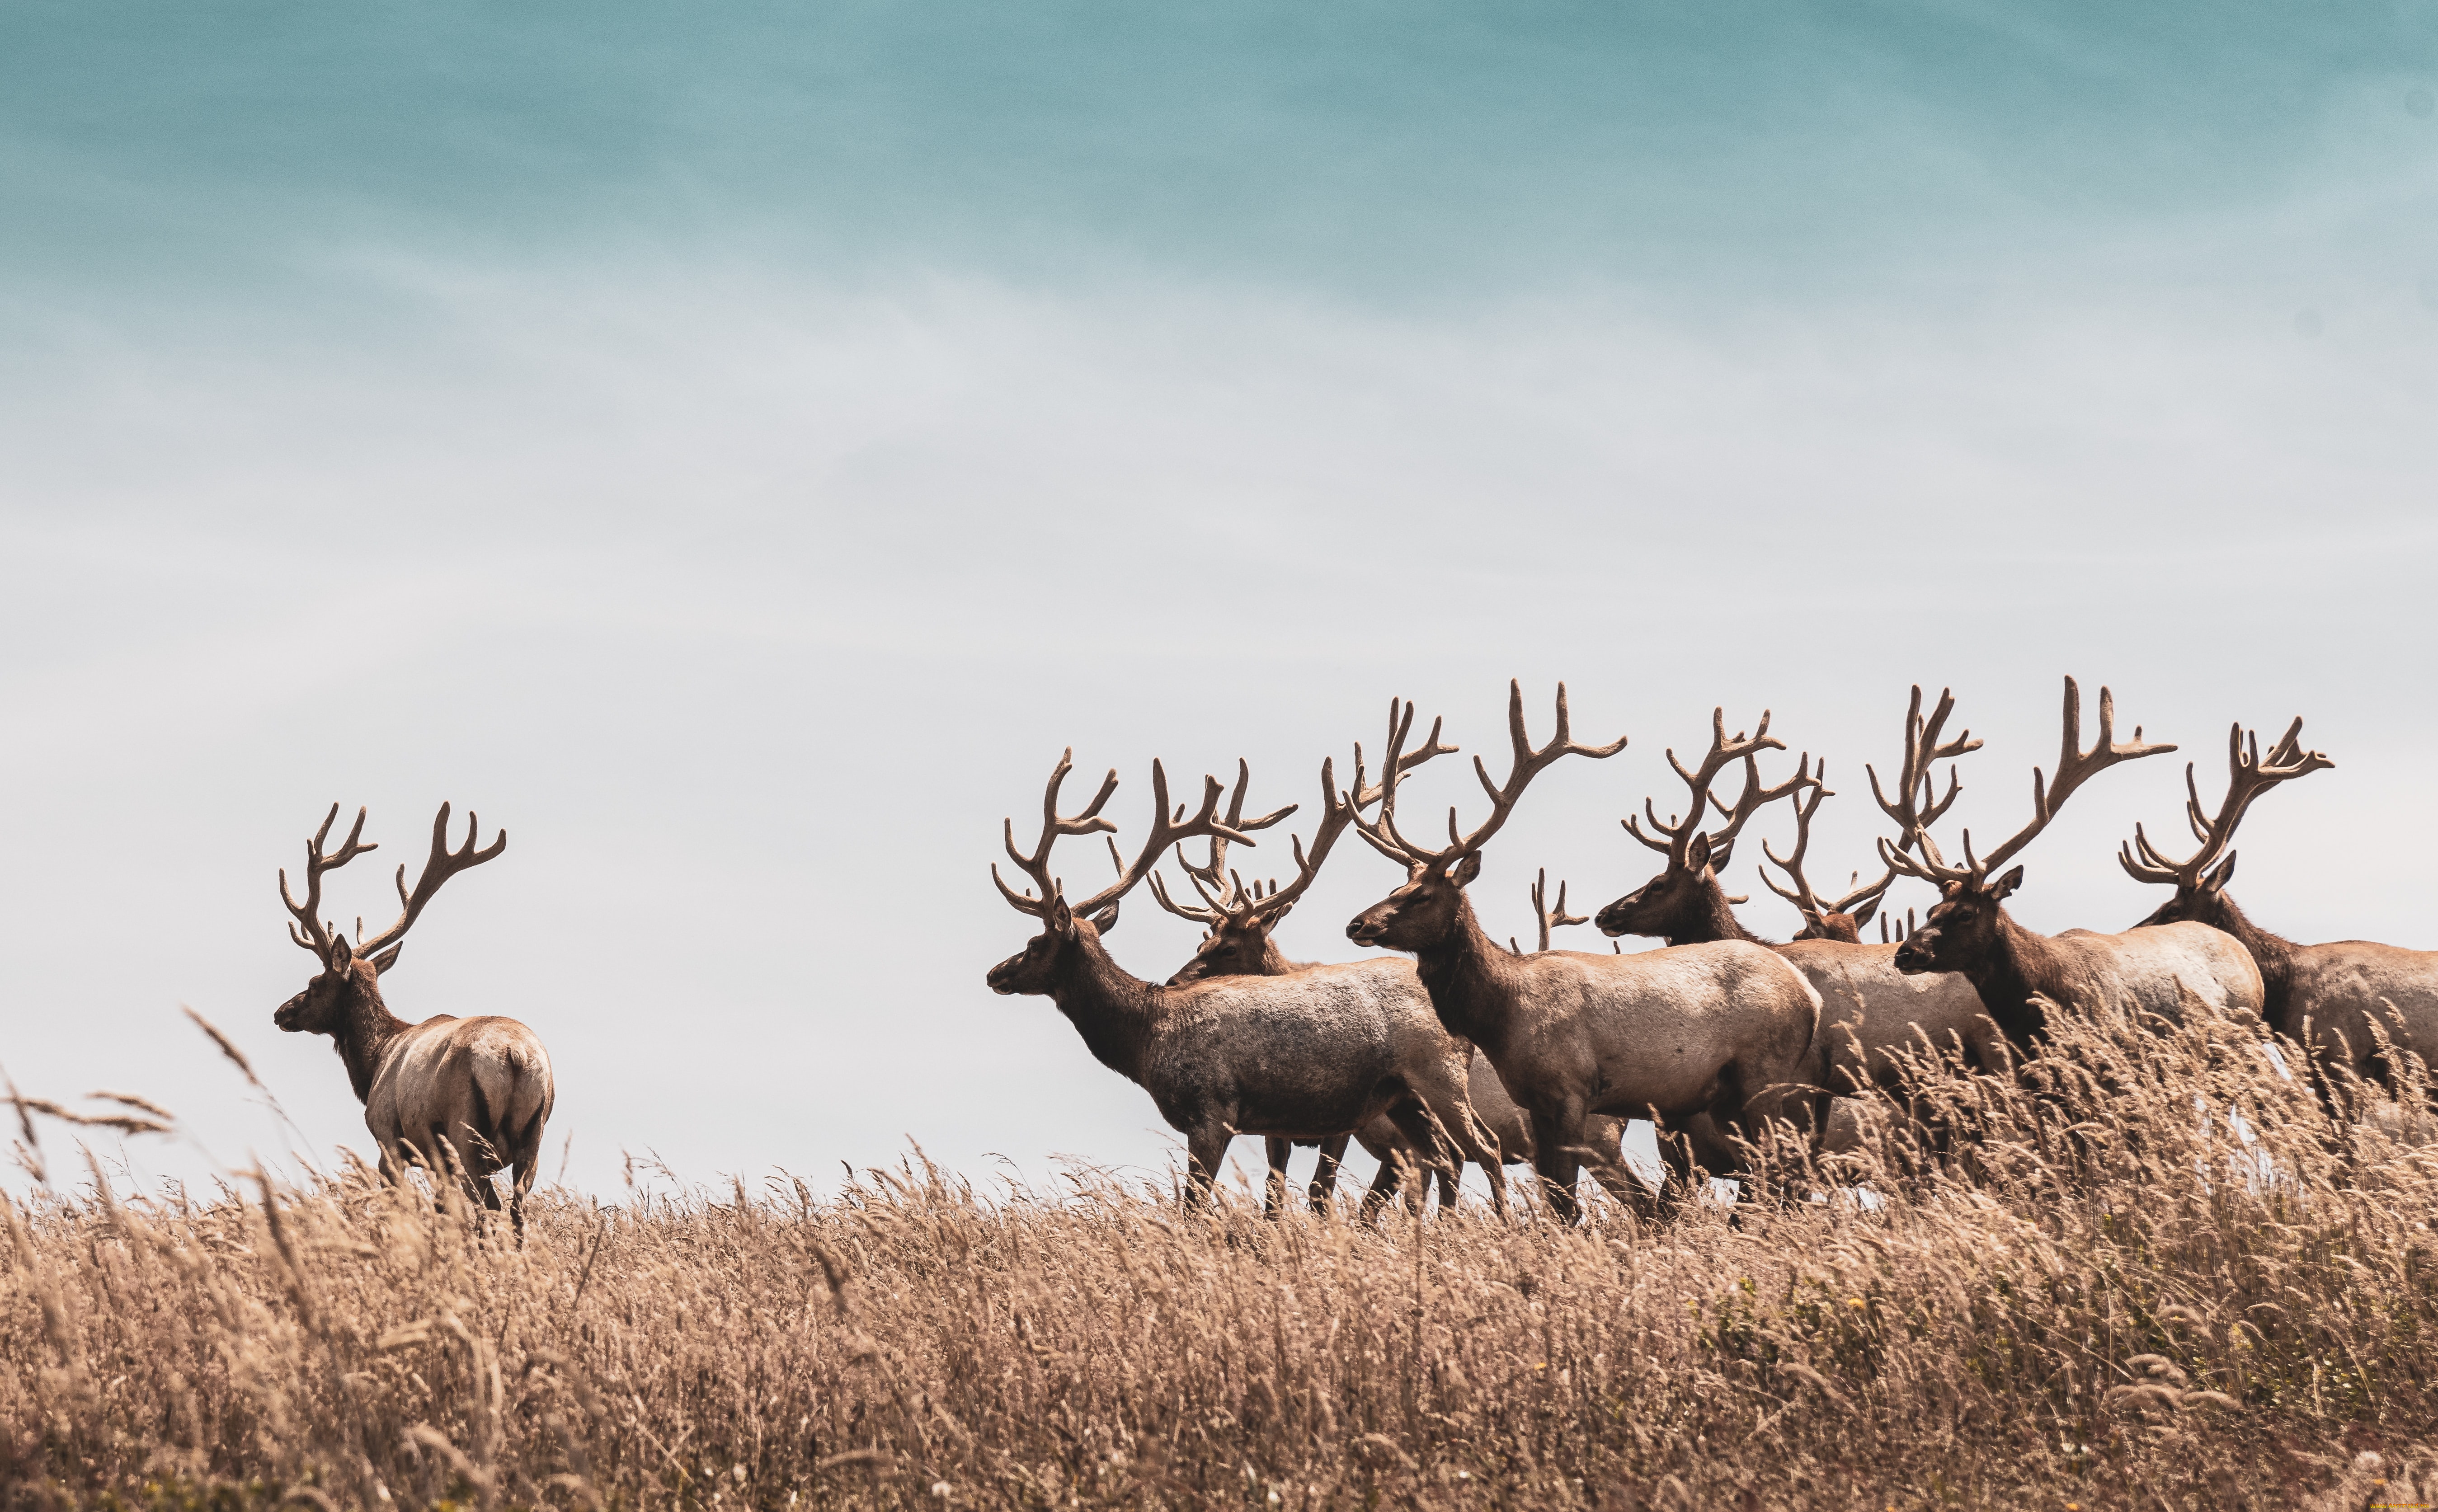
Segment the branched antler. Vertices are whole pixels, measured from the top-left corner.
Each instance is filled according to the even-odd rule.
[[[1490,816],[1472,832],[1460,832],[1455,807],[1449,810],[1449,845],[1440,849],[1426,848],[1405,838],[1395,826],[1395,807],[1399,782],[1404,769],[1400,764],[1404,738],[1412,718],[1412,704],[1405,704],[1402,722],[1397,716],[1397,701],[1392,699],[1388,758],[1384,765],[1380,814],[1368,823],[1358,814],[1352,818],[1359,834],[1384,854],[1404,863],[1417,873],[1434,866],[1445,866],[1480,850],[1503,826],[1528,785],[1541,771],[1568,754],[1605,759],[1626,747],[1625,736],[1605,747],[1588,747],[1572,741],[1565,685],[1558,685],[1555,703],[1557,728],[1550,742],[1537,749],[1531,745],[1524,714],[1520,680],[1511,680],[1509,720],[1512,755],[1510,773],[1504,783],[1493,783],[1481,758],[1476,754],[1474,771],[1493,804]]]
[[[291,895],[284,869],[278,870],[280,896],[296,922],[289,926],[293,941],[327,961],[334,952],[334,940],[329,927],[320,917],[322,877],[327,871],[338,869],[357,855],[378,848],[377,843],[361,841],[367,812],[362,806],[338,853],[326,856],[321,850],[342,807],[335,801],[320,828],[309,841],[306,868],[307,896],[301,904]]]
[[[1946,865],[1926,826],[1952,801],[1953,795],[1908,822],[1906,835],[1921,853],[1917,858],[1883,838],[1878,844],[1883,861],[1903,873],[1942,886],[1960,883],[1978,888],[1991,870],[2012,858],[2042,832],[2067,799],[2094,775],[2120,763],[2175,750],[2173,743],[2145,743],[2137,725],[2132,742],[2121,745],[2114,739],[2112,692],[2104,686],[2100,697],[2098,740],[2090,750],[2080,747],[2081,702],[2076,679],[2065,677],[2060,754],[2055,777],[2044,780],[2040,767],[2033,772],[2034,816],[2030,821],[1984,858],[1974,855],[1968,829],[1963,835],[1964,865],[1960,868]],[[1940,712],[1944,714],[1947,701],[1943,696]]]
[[[2263,761],[2255,732],[2235,723],[2229,733],[2229,786],[2215,818],[2207,814],[2199,799],[2195,765],[2188,762],[2186,819],[2200,847],[2191,857],[2178,862],[2155,849],[2137,821],[2134,841],[2120,849],[2120,864],[2137,880],[2194,887],[2221,856],[2232,857],[2228,848],[2245,813],[2254,800],[2277,785],[2335,765],[2323,753],[2300,748],[2301,717],[2297,717]]]
[[[1722,707],[1714,710],[1714,733],[1711,745],[1698,768],[1689,772],[1670,748],[1666,754],[1670,765],[1690,791],[1690,808],[1686,816],[1664,822],[1656,817],[1654,800],[1646,799],[1644,818],[1654,833],[1645,834],[1634,817],[1619,821],[1641,843],[1668,856],[1670,867],[1688,870],[1692,839],[1702,832],[1702,818],[1712,806],[1729,821],[1709,835],[1711,868],[1722,870],[1730,864],[1734,840],[1751,817],[1771,802],[1800,791],[1811,780],[1801,774],[1776,786],[1764,786],[1758,775],[1758,757],[1762,750],[1785,750],[1784,743],[1768,734],[1771,713],[1765,710],[1754,733],[1726,736]],[[1739,799],[1731,808],[1709,790],[1725,766],[1739,760],[1744,764],[1744,781]]]
[[[469,810],[468,835],[462,847],[453,851],[447,844],[451,804],[443,802],[435,817],[429,857],[411,893],[405,883],[405,866],[401,864],[396,872],[396,886],[403,906],[400,916],[390,925],[373,936],[360,938],[355,948],[360,956],[373,956],[399,942],[441,887],[452,876],[495,858],[504,852],[507,840],[504,830],[497,833],[492,845],[477,850],[478,817]]]
[[[1064,818],[1057,813],[1057,794],[1072,765],[1070,747],[1055,765],[1045,793],[1043,829],[1031,854],[1018,851],[1014,844],[1012,819],[1004,822],[1004,844],[1010,859],[1034,882],[1036,890],[1019,893],[1010,888],[992,865],[993,880],[1011,905],[1030,916],[1048,918],[1063,888],[1048,868],[1051,851],[1059,836],[1115,832],[1117,826],[1099,813],[1118,785],[1117,773],[1111,769],[1091,803],[1079,815]],[[1197,836],[1217,836],[1250,847],[1256,843],[1249,835],[1227,825],[1217,815],[1224,785],[1208,774],[1200,808],[1188,819],[1181,804],[1172,813],[1162,764],[1153,761],[1154,821],[1143,846],[1131,863],[1124,862],[1111,840],[1111,858],[1118,863],[1119,876],[1111,885],[1071,908],[1074,913],[1088,916],[1116,902],[1134,888],[1171,846]]]

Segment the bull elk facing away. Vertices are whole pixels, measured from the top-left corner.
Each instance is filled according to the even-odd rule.
[[[1442,1025],[1484,1050],[1510,1096],[1532,1116],[1537,1170],[1561,1219],[1577,1217],[1575,1185],[1590,1114],[1677,1120],[1705,1111],[1729,1134],[1783,1113],[1814,1120],[1818,1093],[1797,1084],[1819,1021],[1820,998],[1800,974],[1767,948],[1738,941],[1670,947],[1632,956],[1547,951],[1519,958],[1493,942],[1480,927],[1464,889],[1480,873],[1482,847],[1501,829],[1532,778],[1566,754],[1610,757],[1626,742],[1588,747],[1571,741],[1564,685],[1557,696],[1557,730],[1550,743],[1535,750],[1527,733],[1520,684],[1510,684],[1509,721],[1513,755],[1506,782],[1494,784],[1477,757],[1475,770],[1493,805],[1488,819],[1467,834],[1450,813],[1448,845],[1428,847],[1404,836],[1395,820],[1400,734],[1392,731],[1379,815],[1354,820],[1368,843],[1407,868],[1407,882],[1347,925],[1355,942],[1410,952]]]
[[[543,1132],[556,1097],[550,1058],[532,1029],[512,1018],[436,1016],[411,1026],[388,1012],[379,977],[397,962],[404,937],[434,894],[452,875],[499,856],[506,844],[504,831],[487,849],[475,849],[476,817],[469,813],[466,844],[452,852],[447,842],[450,805],[443,802],[434,820],[430,856],[411,893],[401,865],[396,878],[403,912],[388,928],[351,942],[320,918],[322,876],[378,846],[362,840],[363,809],[335,855],[322,850],[340,810],[336,802],[308,847],[305,900],[296,902],[281,870],[280,894],[292,915],[291,939],[315,956],[323,968],[301,992],[275,1011],[274,1023],[283,1031],[329,1035],[345,1065],[387,1175],[399,1180],[410,1153],[436,1174],[452,1173],[492,1211],[502,1206],[492,1177],[514,1167],[510,1214],[521,1239],[521,1204],[535,1181]]]
[[[2143,743],[2138,726],[2129,745],[2114,741],[2112,694],[2102,688],[2096,747],[2081,749],[2079,690],[2071,677],[2065,679],[2060,756],[2053,779],[2034,771],[2034,818],[2015,835],[1985,856],[1975,856],[1966,831],[1962,867],[1947,865],[1922,821],[1911,834],[1918,857],[1882,838],[1881,856],[1894,869],[1941,887],[1941,899],[1897,950],[1895,963],[1905,973],[1959,972],[1970,979],[1988,1011],[2016,1048],[2029,1051],[2045,1029],[2045,1003],[2069,1002],[2105,1011],[2153,1014],[2180,1023],[2187,1002],[2199,1000],[2221,1011],[2259,1013],[2263,1003],[2262,974],[2236,940],[2208,925],[2187,922],[2141,926],[2115,936],[2077,930],[2051,938],[2023,928],[2002,906],[2023,880],[2021,865],[1991,878],[1989,874],[2041,834],[2061,805],[2087,779],[2119,763],[2174,750],[2173,744]]]
[[[1058,791],[1071,766],[1071,752],[1057,763],[1045,794],[1042,832],[1032,853],[1016,849],[1012,820],[1004,833],[1007,853],[1034,887],[1021,894],[992,873],[1007,903],[1043,926],[1024,950],[990,969],[987,983],[996,993],[1048,995],[1071,1021],[1097,1060],[1148,1090],[1164,1118],[1188,1140],[1190,1203],[1205,1202],[1229,1142],[1240,1134],[1314,1140],[1352,1131],[1385,1113],[1432,1169],[1446,1170],[1458,1156],[1490,1166],[1493,1204],[1505,1213],[1504,1184],[1468,1110],[1463,1054],[1440,1027],[1411,976],[1379,960],[1307,967],[1282,976],[1216,977],[1163,987],[1132,976],[1109,957],[1101,937],[1117,923],[1119,903],[1173,844],[1194,836],[1222,836],[1247,846],[1254,842],[1217,817],[1221,783],[1209,777],[1199,811],[1171,810],[1163,770],[1153,767],[1154,819],[1142,850],[1111,885],[1080,905],[1069,905],[1049,863],[1057,837],[1115,831],[1100,812],[1118,785],[1114,770],[1081,815],[1059,815]],[[1353,790],[1338,793],[1329,763],[1322,767],[1323,802],[1338,827],[1364,786],[1359,756]],[[1307,879],[1320,859],[1297,844],[1297,859]]]
[[[2189,921],[2213,926],[2238,941],[2257,964],[2264,981],[2264,1016],[2272,1029],[2306,1045],[2321,1065],[2344,1066],[2357,1076],[2394,1071],[2382,1063],[2374,1022],[2397,1048],[2429,1058],[2438,1054],[2438,954],[2359,941],[2301,945],[2252,924],[2225,889],[2235,870],[2234,833],[2251,803],[2271,787],[2334,765],[2324,754],[2301,749],[2299,717],[2263,759],[2255,734],[2235,726],[2230,732],[2228,790],[2215,817],[2206,813],[2199,799],[2192,766],[2187,768],[2187,820],[2201,847],[2182,862],[2158,852],[2139,827],[2119,859],[2138,880],[2175,885],[2176,894],[2142,923],[2149,926]]]

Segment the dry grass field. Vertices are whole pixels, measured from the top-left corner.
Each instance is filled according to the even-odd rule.
[[[1197,1216],[1157,1194],[1079,1177],[1057,1191],[980,1193],[917,1161],[820,1201],[793,1183],[599,1205],[560,1195],[539,1201],[526,1245],[353,1169],[295,1191],[242,1182],[210,1198],[113,1195],[63,1176],[9,1208],[0,1312],[0,1482],[11,1505],[485,1507],[2164,1507],[2412,1505],[2438,1499],[2438,1245],[2429,1229],[2438,1173],[2397,1113],[2334,1125],[2244,1028],[2213,1021],[2178,1030],[2076,1026],[2023,1081],[1928,1081],[1952,1134],[1934,1150],[1890,1132],[1852,1170],[1776,1169],[1793,1189],[1865,1179],[1885,1200],[1693,1205],[1667,1223],[1640,1223],[1610,1205],[1581,1229],[1486,1214],[1266,1222],[1241,1197]]]

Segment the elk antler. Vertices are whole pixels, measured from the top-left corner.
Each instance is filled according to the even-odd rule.
[[[2201,848],[2185,861],[2177,862],[2156,850],[2137,821],[2134,841],[2120,849],[2120,863],[2136,880],[2197,887],[2207,870],[2226,854],[2236,827],[2252,801],[2274,786],[2335,765],[2320,751],[2302,751],[2299,741],[2303,721],[2299,715],[2263,761],[2255,733],[2236,723],[2230,729],[2229,784],[2216,818],[2207,817],[2199,798],[2194,764],[2187,763],[2187,821]]]
[[[376,843],[360,841],[367,812],[362,806],[338,853],[327,857],[321,849],[339,813],[341,805],[335,801],[320,828],[309,841],[306,872],[308,893],[301,905],[291,895],[283,868],[278,872],[282,901],[297,922],[289,925],[292,941],[327,961],[334,950],[333,935],[319,915],[323,873],[343,866],[358,854],[379,848]]]
[[[1216,813],[1224,785],[1206,773],[1204,797],[1196,813],[1189,820],[1181,804],[1172,814],[1163,765],[1153,761],[1154,820],[1144,845],[1132,863],[1124,862],[1111,840],[1111,854],[1119,869],[1118,881],[1071,908],[1075,914],[1088,916],[1117,901],[1135,887],[1170,846],[1196,836],[1217,836],[1250,847],[1256,844],[1249,835],[1228,826]],[[1043,830],[1031,855],[1015,849],[1012,819],[1004,822],[1004,843],[1010,858],[1034,883],[1038,892],[1016,893],[992,867],[993,879],[1010,905],[1025,914],[1047,918],[1062,890],[1060,882],[1049,872],[1048,858],[1056,839],[1062,835],[1115,832],[1116,824],[1099,813],[1119,783],[1115,770],[1109,772],[1092,802],[1081,815],[1061,818],[1055,810],[1059,789],[1071,766],[1071,747],[1054,768],[1045,794]]]
[[[1376,819],[1366,823],[1357,813],[1352,819],[1359,834],[1384,854],[1405,864],[1416,874],[1434,866],[1444,866],[1477,852],[1501,829],[1530,781],[1549,765],[1570,753],[1603,759],[1625,747],[1626,736],[1605,747],[1588,747],[1573,742],[1564,684],[1559,683],[1555,699],[1556,729],[1550,743],[1537,749],[1530,746],[1519,681],[1511,679],[1509,722],[1512,751],[1510,770],[1504,784],[1493,784],[1481,757],[1475,755],[1475,773],[1492,802],[1491,815],[1471,833],[1459,832],[1455,807],[1449,811],[1449,845],[1443,849],[1428,850],[1404,837],[1395,825],[1395,803],[1403,767],[1400,762],[1404,738],[1412,718],[1412,704],[1405,704],[1403,721],[1397,717],[1397,701],[1392,698],[1388,757],[1384,766],[1380,813]]]
[[[1921,853],[1917,859],[1882,837],[1878,844],[1882,860],[1903,873],[1942,886],[1956,882],[1979,888],[1989,872],[2019,853],[2044,830],[2063,802],[2094,775],[2117,764],[2177,749],[2172,743],[2144,743],[2137,725],[2131,744],[2120,745],[2114,740],[2112,693],[2105,686],[2101,691],[2098,742],[2088,751],[2080,747],[2080,696],[2076,681],[2070,676],[2064,681],[2061,749],[2055,777],[2044,782],[2041,770],[2036,767],[2033,776],[2034,818],[1986,857],[1975,857],[1967,829],[1963,835],[1965,864],[1961,869],[1947,865],[1926,829],[1931,818],[1917,816],[1905,832]],[[1934,808],[1933,815],[1943,813],[1953,793]]]
[[[1783,742],[1768,735],[1771,713],[1766,710],[1750,737],[1740,732],[1731,739],[1725,734],[1722,707],[1714,710],[1714,734],[1710,748],[1697,770],[1688,772],[1670,748],[1666,753],[1670,764],[1690,791],[1690,811],[1679,822],[1664,823],[1656,818],[1654,801],[1646,798],[1645,816],[1656,835],[1644,834],[1634,817],[1619,821],[1641,843],[1667,855],[1671,868],[1687,869],[1690,847],[1707,809],[1714,806],[1729,822],[1709,835],[1712,869],[1722,870],[1729,864],[1735,838],[1751,817],[1768,803],[1801,791],[1811,780],[1801,774],[1776,787],[1762,785],[1758,769],[1758,754],[1764,749],[1786,749]],[[1740,760],[1744,764],[1744,784],[1735,806],[1728,806],[1710,792],[1711,785],[1730,763]]]
[[[1545,868],[1539,870],[1530,893],[1538,925],[1539,950],[1546,952],[1550,948],[1552,929],[1587,923],[1587,916],[1568,915],[1565,906],[1566,884],[1562,879],[1554,910],[1546,903],[1546,876]]]
[[[473,812],[468,813],[468,829],[463,847],[451,852],[447,837],[451,805],[444,801],[435,815],[430,856],[412,892],[406,888],[404,864],[397,870],[396,884],[402,905],[402,914],[388,927],[372,936],[360,938],[354,949],[361,956],[373,956],[401,941],[429,902],[451,876],[499,856],[506,844],[504,830],[498,833],[491,846],[478,850],[475,843],[480,821]]]
[[[1321,773],[1323,818],[1308,853],[1301,837],[1290,837],[1298,877],[1282,888],[1275,879],[1247,886],[1236,872],[1218,873],[1225,842],[1213,839],[1211,865],[1198,869],[1186,862],[1180,846],[1176,855],[1180,866],[1207,906],[1196,908],[1173,902],[1156,870],[1151,878],[1154,893],[1165,909],[1215,929],[1222,923],[1276,924],[1310,887],[1331,849],[1360,810],[1383,800],[1384,786],[1366,783],[1362,747],[1354,746],[1354,789],[1348,795],[1334,785],[1333,761],[1325,759]],[[1456,752],[1457,747],[1440,743],[1441,723],[1436,719],[1422,748],[1393,757],[1398,772],[1406,773],[1436,756]],[[1293,805],[1272,817],[1240,828],[1262,828],[1294,811]],[[1411,724],[1412,705],[1404,705],[1406,727]]]
[[[1803,871],[1803,860],[1808,849],[1810,821],[1822,800],[1835,793],[1825,787],[1825,762],[1814,770],[1809,800],[1799,799],[1795,804],[1796,836],[1792,854],[1781,858],[1763,838],[1764,856],[1786,872],[1794,886],[1793,890],[1778,886],[1769,875],[1766,867],[1759,869],[1760,879],[1771,891],[1796,905],[1811,925],[1821,926],[1828,914],[1847,914],[1858,925],[1868,921],[1881,897],[1899,874],[1892,867],[1875,883],[1857,887],[1832,903],[1822,903]],[[1804,775],[1799,762],[1798,778]]]
[[[1248,763],[1240,757],[1239,775],[1229,799],[1225,826],[1240,834],[1270,827],[1297,812],[1299,805],[1290,804],[1266,816],[1248,820],[1243,818],[1243,807],[1249,782]],[[1176,851],[1176,860],[1181,870],[1197,882],[1197,891],[1203,884],[1227,893],[1225,862],[1228,842],[1223,835],[1210,836],[1207,863],[1198,869],[1187,860],[1181,844]],[[1154,896],[1162,907],[1173,913],[1215,927],[1222,914],[1175,903],[1169,895],[1156,870],[1150,877]]]

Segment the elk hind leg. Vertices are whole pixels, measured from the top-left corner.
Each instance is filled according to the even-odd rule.
[[[1310,1208],[1315,1214],[1325,1215],[1330,1209],[1343,1157],[1352,1138],[1352,1134],[1342,1134],[1325,1138],[1320,1142],[1318,1158],[1307,1193]]]
[[[1427,1201],[1433,1174],[1440,1181],[1443,1192],[1452,1192],[1460,1179],[1462,1159],[1468,1152],[1480,1159],[1477,1142],[1450,1132],[1436,1113],[1418,1099],[1407,1098],[1391,1106],[1387,1115],[1422,1168],[1422,1180],[1415,1194],[1418,1203]],[[1442,1208],[1453,1206],[1452,1202],[1443,1195]]]

